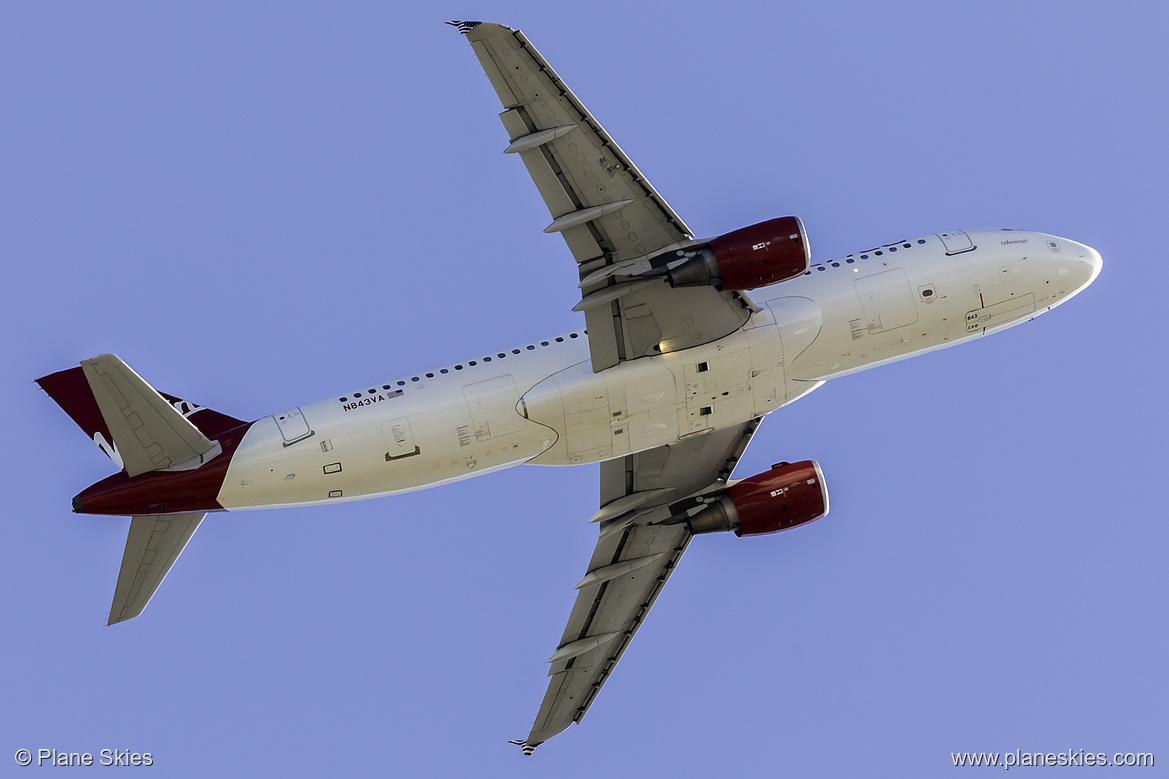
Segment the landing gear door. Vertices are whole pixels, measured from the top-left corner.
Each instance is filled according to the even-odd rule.
[[[276,422],[284,440],[283,445],[287,447],[297,442],[312,436],[313,432],[299,407],[273,417]]]

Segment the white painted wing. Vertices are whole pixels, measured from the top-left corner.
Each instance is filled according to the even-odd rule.
[[[581,280],[611,265],[642,257],[690,240],[693,234],[521,32],[497,24],[473,22],[452,22],[466,35],[506,110],[500,115],[511,142],[505,151],[520,155],[553,218],[545,232],[560,232],[578,263]],[[585,309],[593,369],[598,372],[623,360],[691,347],[716,340],[736,330],[749,317],[751,302],[741,293],[723,293],[709,287],[671,288],[662,276],[647,284],[638,282],[628,293]],[[623,283],[618,276],[607,276],[582,287],[584,298]]]
[[[629,514],[602,522],[599,538],[557,650],[551,657],[551,681],[528,738],[520,743],[527,752],[582,718],[645,618],[692,538],[685,525],[647,525],[670,516],[669,505],[726,481],[758,425],[759,419],[749,423],[601,464],[601,505],[611,504],[635,493],[652,492],[654,497],[637,505]]]
[[[110,612],[108,624],[112,625],[135,617],[142,613],[206,514],[200,513],[156,516],[136,516],[132,518]]]

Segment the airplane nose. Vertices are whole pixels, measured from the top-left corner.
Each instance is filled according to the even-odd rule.
[[[1096,250],[1088,246],[1084,246],[1084,254],[1081,260],[1085,267],[1085,281],[1083,285],[1085,287],[1091,284],[1098,276],[1102,268],[1102,257]]]

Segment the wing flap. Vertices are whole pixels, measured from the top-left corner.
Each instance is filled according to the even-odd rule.
[[[136,516],[132,518],[109,616],[109,625],[128,620],[141,614],[204,518],[203,513],[159,516]]]

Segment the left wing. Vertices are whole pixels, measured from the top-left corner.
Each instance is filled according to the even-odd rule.
[[[601,509],[594,519],[600,522],[600,535],[585,577],[576,586],[580,590],[558,648],[549,660],[551,681],[529,736],[520,743],[526,754],[574,722],[580,722],[648,613],[689,543],[692,535],[685,524],[650,524],[670,517],[670,505],[712,487],[722,487],[760,422],[753,420],[745,424],[626,457],[601,463]]]
[[[623,361],[712,342],[738,329],[747,319],[754,305],[743,293],[718,291],[712,287],[670,287],[664,277],[618,282],[618,277],[634,276],[627,263],[688,242],[694,235],[521,32],[496,24],[476,22],[449,22],[466,35],[505,109],[500,116],[512,142],[504,152],[519,154],[554,219],[544,230],[561,234],[577,262],[583,298],[577,309],[585,312],[593,369],[597,372]]]

